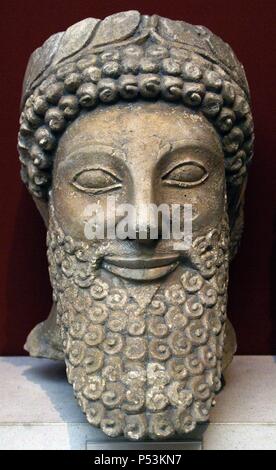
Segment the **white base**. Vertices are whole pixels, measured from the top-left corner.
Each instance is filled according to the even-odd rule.
[[[26,357],[1,357],[0,362],[0,449],[21,450],[47,450],[86,449],[86,441],[99,443],[99,450],[102,442],[114,442],[105,437],[101,431],[89,425],[73,397],[72,387],[66,381],[63,363]],[[217,404],[212,411],[210,423],[203,435],[203,449],[208,450],[242,450],[249,449],[276,450],[276,357],[268,356],[236,356],[225,375],[226,385],[217,398]],[[129,448],[130,444],[126,442],[125,449]]]

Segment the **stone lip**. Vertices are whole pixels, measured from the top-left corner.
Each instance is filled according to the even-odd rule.
[[[163,277],[168,274],[172,272],[178,266],[179,262],[170,263],[162,266],[137,268],[131,267],[132,268],[126,267],[121,267],[117,265],[110,263],[104,261],[101,266],[106,270],[116,275],[130,280],[149,281],[157,279]],[[137,261],[142,262],[141,259]]]
[[[163,266],[173,263],[177,261],[179,257],[179,253],[171,253],[173,254],[168,254],[148,256],[121,256],[123,257],[117,256],[105,256],[104,261],[109,264],[112,264],[116,266],[124,267],[132,269],[141,268],[151,268]]]
[[[151,281],[163,277],[173,271],[178,266],[180,258],[179,253],[165,253],[163,254],[148,256],[150,255],[128,256],[105,256],[101,265],[107,271],[126,279],[141,281]]]

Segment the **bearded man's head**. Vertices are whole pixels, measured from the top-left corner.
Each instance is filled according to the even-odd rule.
[[[228,45],[205,28],[154,16],[141,16],[136,10],[113,15],[102,21],[89,18],[52,37],[31,56],[24,84],[19,139],[19,148],[23,177],[48,227],[48,260],[54,300],[57,309],[55,330],[60,338],[59,355],[65,357],[68,380],[73,386],[77,400],[92,425],[99,426],[109,436],[125,435],[128,439],[157,438],[162,439],[192,431],[197,423],[207,421],[215,394],[220,390],[224,351],[229,257],[236,253],[242,229],[244,193],[248,166],[252,156],[253,127],[249,104],[249,92],[243,68]],[[174,207],[185,204],[192,207],[192,240],[188,246],[177,243],[175,232],[169,238],[162,235],[163,217],[152,218],[144,207],[168,205],[170,223]],[[124,218],[123,211],[106,211],[111,197],[116,207],[135,207],[140,216],[127,221],[132,236],[119,237],[116,230]],[[87,237],[90,205],[98,207],[104,216],[94,224],[104,237]],[[115,237],[108,237],[108,230],[113,225]]]

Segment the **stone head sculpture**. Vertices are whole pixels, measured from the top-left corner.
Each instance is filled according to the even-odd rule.
[[[248,86],[243,68],[228,45],[205,28],[154,16],[141,16],[136,10],[113,15],[103,20],[88,18],[49,38],[30,58],[25,77],[18,144],[23,178],[46,223],[49,267],[54,302],[50,318],[34,329],[28,338],[26,348],[33,355],[66,360],[68,381],[73,385],[76,398],[90,423],[101,428],[109,436],[125,435],[128,439],[163,439],[188,433],[199,423],[207,421],[215,395],[220,390],[222,371],[230,361],[235,349],[234,332],[226,317],[228,270],[229,260],[236,253],[243,226],[243,204],[248,165],[252,157],[253,129]],[[141,213],[131,228],[134,236],[89,238],[87,234],[88,208],[94,203],[105,213],[110,196],[117,205],[130,204]],[[165,239],[160,233],[161,218],[151,219],[147,211],[140,211],[142,205],[184,205],[192,205],[192,239],[189,247],[176,246],[173,237]],[[124,216],[115,210],[101,220],[103,227],[118,226]],[[155,238],[150,237],[151,229],[155,229]]]

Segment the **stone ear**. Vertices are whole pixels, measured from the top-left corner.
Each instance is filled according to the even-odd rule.
[[[38,210],[39,210],[40,214],[42,217],[46,227],[48,229],[49,218],[48,203],[48,202],[39,198],[37,198],[33,196],[33,199]]]

